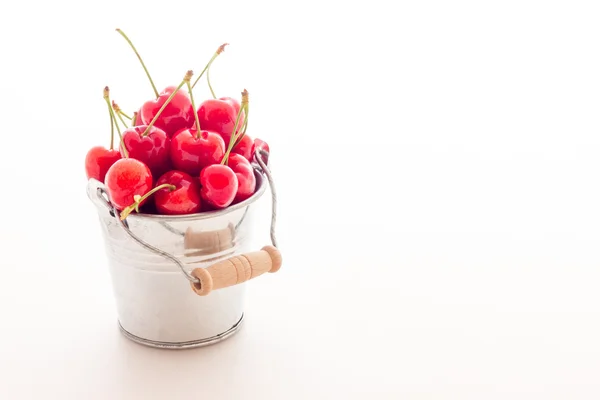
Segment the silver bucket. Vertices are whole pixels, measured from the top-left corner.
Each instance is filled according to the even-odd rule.
[[[281,266],[281,258],[277,250],[274,232],[276,197],[269,169],[259,158],[255,158],[259,165],[254,164],[257,186],[255,194],[245,201],[222,210],[191,215],[173,216],[133,213],[121,222],[119,213],[112,205],[103,184],[93,179],[88,181],[87,194],[97,208],[108,261],[121,332],[131,340],[148,346],[164,348],[187,348],[205,346],[228,338],[240,329],[244,316],[245,281],[267,272],[275,272]],[[271,238],[273,245],[251,253],[250,238],[253,232],[253,219],[256,202],[266,191],[267,181],[271,185],[272,205]]]

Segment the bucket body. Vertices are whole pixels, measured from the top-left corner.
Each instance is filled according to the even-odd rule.
[[[88,196],[97,207],[116,303],[119,324],[124,334],[132,340],[151,346],[173,348],[199,347],[222,340],[238,330],[243,319],[246,284],[242,283],[214,291],[203,297],[193,293],[189,281],[176,263],[148,249],[132,239],[121,222],[112,210],[102,183],[91,179],[88,184]],[[257,188],[255,194],[247,200],[223,210],[183,216],[169,216],[131,213],[124,222],[132,234],[146,243],[177,258],[189,273],[196,268],[205,268],[219,261],[253,250],[251,239],[256,202],[263,194],[266,186],[262,174],[256,172]]]

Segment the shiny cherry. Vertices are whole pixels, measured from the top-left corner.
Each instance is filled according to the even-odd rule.
[[[165,132],[169,138],[179,131],[191,127],[194,122],[194,110],[188,93],[179,89],[172,99],[163,110],[154,124]],[[169,86],[162,91],[157,99],[148,101],[143,104],[138,115],[142,123],[148,125],[154,118],[170,96],[178,88],[174,86]]]
[[[152,174],[149,168],[142,162],[133,158],[121,158],[112,165],[107,172],[105,180],[106,187],[111,202],[116,209],[122,210],[129,206],[136,201],[134,196],[141,196],[152,189]]]
[[[210,99],[206,100],[200,104],[197,114],[199,118],[202,128],[208,130],[224,135],[231,135],[233,131],[239,109],[239,104],[238,102],[237,111],[233,99],[225,98],[225,100],[221,99]],[[243,125],[243,113],[238,124],[238,131]]]
[[[175,190],[170,190],[167,188],[157,191],[154,195],[154,203],[159,214],[174,215],[190,214],[199,212],[201,208],[200,185],[198,179],[184,172],[173,170],[162,175],[157,181],[157,186],[168,184],[175,186]]]
[[[233,106],[235,114],[234,115],[234,125],[241,107],[240,103],[238,100],[228,96],[224,97],[219,98],[219,99],[228,103]],[[238,128],[237,130],[238,132],[242,129],[245,116],[243,112],[240,116],[240,119],[238,123]]]
[[[252,161],[252,157],[254,142],[252,138],[246,134],[239,139],[237,144],[233,148],[230,152],[239,154],[245,157],[248,161]],[[227,149],[228,145],[229,147],[229,142],[231,137],[230,135],[222,135]]]
[[[201,194],[202,200],[217,209],[221,209],[225,208],[231,204],[235,198],[238,186],[238,182],[237,177],[233,170],[228,166],[220,164],[214,164],[204,168],[200,174]]]
[[[102,146],[95,146],[90,149],[86,155],[85,160],[85,171],[88,179],[92,178],[104,183],[106,174],[108,170],[115,162],[121,158],[121,154],[118,150],[108,149]]]
[[[255,152],[257,157],[259,157],[260,156],[265,164],[268,165],[269,154],[270,152],[269,145],[264,141],[258,138],[254,139],[254,146],[252,150],[253,155]],[[262,152],[261,151],[267,152],[265,156]]]
[[[108,170],[115,162],[121,158],[121,155],[118,150],[114,150],[114,132],[116,126],[120,138],[121,136],[120,130],[116,121],[112,105],[110,99],[110,91],[108,86],[106,86],[103,91],[103,97],[107,105],[108,109],[111,127],[110,148],[108,149],[102,146],[95,146],[90,149],[86,155],[85,160],[85,171],[88,179],[93,178],[103,183],[105,182],[105,177]]]
[[[237,203],[245,200],[252,196],[254,193],[256,185],[256,180],[253,169],[249,161],[243,156],[239,154],[231,153],[228,159],[228,166],[233,170],[236,175],[238,183],[237,191],[233,203]]]
[[[196,128],[191,128],[182,130],[171,139],[170,150],[170,156],[175,169],[180,170],[192,175],[197,176],[203,168],[209,165],[219,163],[222,159],[226,149],[225,143],[219,134],[202,129],[198,135]]]
[[[126,129],[122,134],[125,147],[129,153],[129,157],[134,158],[144,163],[148,166],[155,177],[160,176],[171,168],[169,152],[170,144],[170,140],[162,129],[154,126],[147,130],[147,125],[141,125]]]

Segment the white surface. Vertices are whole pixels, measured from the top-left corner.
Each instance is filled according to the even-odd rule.
[[[383,0],[342,5],[332,1],[285,3],[171,1],[154,5],[57,1],[32,4],[11,2],[0,5],[0,106],[2,118],[1,266],[0,291],[0,398],[5,399],[365,399],[596,399],[600,397],[600,192],[597,179],[600,168],[600,14],[594,1],[403,2],[394,9]],[[218,95],[235,94],[245,87],[251,92],[251,132],[270,142],[281,204],[278,230],[285,263],[280,273],[259,279],[250,284],[246,326],[238,335],[214,347],[182,352],[151,350],[127,341],[117,331],[114,304],[95,212],[85,196],[83,157],[89,146],[108,143],[107,116],[100,92],[107,83],[121,106],[132,109],[152,94],[136,59],[115,31],[122,27],[137,44],[159,86],[177,83],[189,67],[199,72],[216,46],[225,41],[232,44],[214,64],[212,79]],[[266,225],[257,227],[257,243],[266,243],[268,203],[263,203]]]

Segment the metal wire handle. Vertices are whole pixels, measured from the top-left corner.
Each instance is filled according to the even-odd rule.
[[[125,220],[121,220],[120,213],[105,196],[109,195],[103,188],[97,188],[97,196],[105,203],[111,213],[117,220],[127,234],[139,244],[148,250],[173,262],[178,266],[186,278],[191,282],[196,284],[200,282],[197,278],[188,273],[179,259],[172,255],[151,245],[140,238],[131,231]],[[273,178],[270,170],[261,158],[255,155],[256,160],[260,166],[268,181],[271,193],[272,201],[272,211],[270,231],[270,236],[273,246],[277,248],[277,243],[275,231],[277,198]],[[265,151],[261,149],[257,151],[264,156],[269,154]]]
[[[277,213],[276,211],[277,207],[277,197],[274,182],[270,170],[264,162],[261,157],[254,156],[267,178],[269,184],[272,197],[272,214],[271,219],[270,234],[272,245],[277,248],[277,242],[275,233],[275,229]],[[257,150],[261,155],[268,156],[268,153],[262,149]]]

